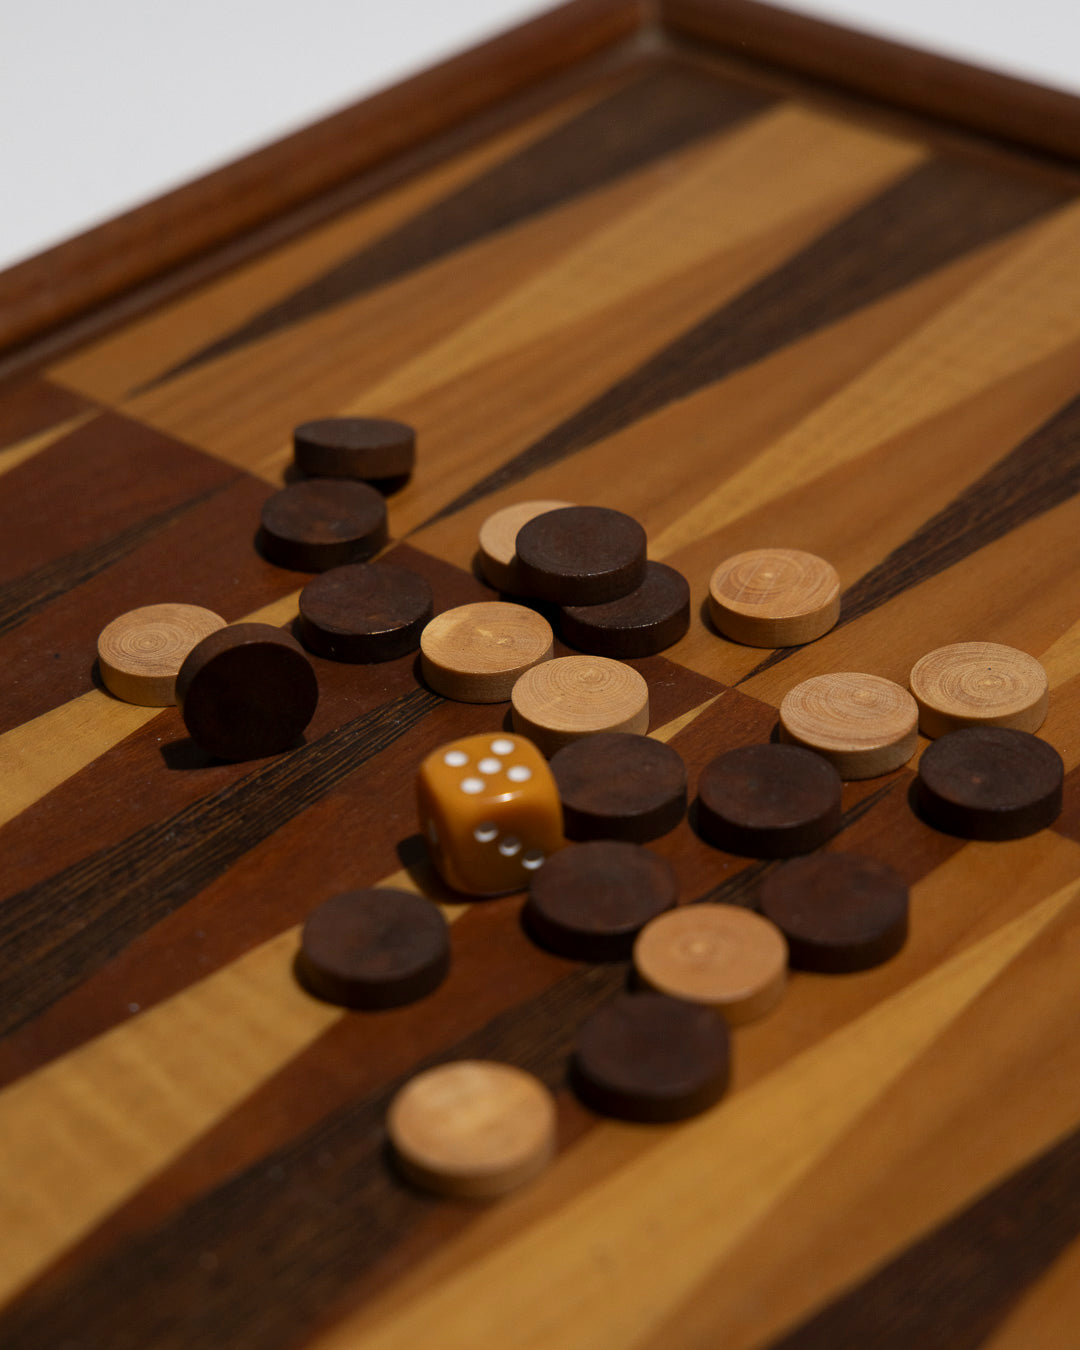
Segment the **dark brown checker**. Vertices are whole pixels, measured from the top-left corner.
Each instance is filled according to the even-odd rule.
[[[633,1120],[657,1122],[680,1120],[699,1113],[716,1103],[727,1089],[730,1057],[728,1028],[719,1014],[711,1008],[653,993],[621,994],[593,1014],[580,1029],[574,1056],[574,1081],[577,1092],[588,1105],[600,1113]]]
[[[639,523],[620,511],[598,506],[572,506],[545,513],[527,522],[517,534],[518,574],[523,586],[536,597],[566,605],[592,605],[617,600],[644,583],[646,572],[646,533]]]
[[[649,560],[643,583],[627,595],[604,604],[563,607],[560,618],[561,636],[571,646],[590,654],[626,659],[654,654],[671,646],[686,634],[690,623],[690,588],[682,574],[665,564]]]
[[[431,586],[420,576],[392,563],[381,563],[347,565],[324,572],[305,587],[299,598],[299,634],[306,648],[331,660],[371,663],[395,659],[417,649],[423,629],[434,613]]]
[[[891,958],[902,949],[908,934],[908,887],[892,868],[872,858],[846,853],[825,853],[791,860],[763,879],[759,908],[783,933],[788,942],[790,963],[793,967],[831,973],[852,972],[871,968]]]
[[[297,467],[307,475],[375,481],[403,478],[412,472],[415,459],[416,443],[415,428],[391,419],[354,417],[332,417],[305,422],[294,430],[294,456]]]
[[[415,1001],[432,992],[445,978],[450,966],[450,945],[446,922],[438,908],[423,896],[386,887],[341,893],[323,902],[305,921],[296,970],[304,986],[320,998],[354,1008],[375,1009],[395,1007]]]
[[[264,557],[280,566],[301,571],[320,572],[339,566],[365,561],[379,551],[388,538],[386,502],[375,489],[364,483],[333,479],[313,479],[292,483],[269,499],[263,507],[259,540]]]
[[[562,800],[566,835],[574,840],[613,839],[643,844],[672,830],[683,817],[686,807],[686,767],[677,750],[650,737],[614,732],[585,737],[558,750],[549,762]]]
[[[176,701],[193,742],[209,755],[226,760],[243,760],[278,753],[294,746],[314,714],[318,698],[318,682],[310,663],[295,639],[265,624],[246,623],[228,626],[203,639],[188,655],[176,676]]]
[[[613,840],[599,840],[571,846],[549,858],[531,880],[522,917],[530,934],[546,947],[575,959],[595,961],[624,960],[631,956],[635,936],[650,919],[675,905],[678,895],[677,879],[670,863],[636,844]]]
[[[920,812],[929,823],[946,832],[973,839],[1004,840],[1020,838],[1051,825],[1062,811],[1064,768],[1060,754],[1050,745],[1031,733],[1000,727],[971,727],[951,732],[931,743],[920,760],[917,799]]]
[[[698,780],[697,825],[702,836],[717,847],[738,854],[762,858],[781,858],[811,851],[827,841],[840,827],[843,783],[833,765],[811,751],[795,746],[768,744],[735,748],[709,762]]]

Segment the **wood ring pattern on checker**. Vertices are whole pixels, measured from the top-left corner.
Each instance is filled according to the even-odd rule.
[[[120,615],[104,628],[98,637],[98,659],[102,680],[111,693],[126,702],[146,706],[168,706],[174,704],[176,676],[191,650],[204,638],[225,626],[225,620],[211,610],[195,605],[166,603],[141,607]]]
[[[780,706],[780,736],[786,742],[802,745],[828,758],[845,781],[881,776],[902,766],[913,756],[918,740],[918,707],[910,693],[892,681],[876,675],[854,672],[838,672],[809,678],[787,692]]]
[[[511,594],[520,594],[527,590],[520,577],[517,563],[516,542],[518,532],[529,521],[549,511],[565,508],[574,504],[561,500],[528,500],[514,503],[488,515],[478,531],[478,566],[486,581],[498,590]]]
[[[1047,674],[1038,660],[1023,651],[1001,644],[988,642],[964,642],[944,646],[926,654],[912,668],[909,684],[919,708],[919,730],[931,739],[966,726],[1001,726],[1029,732],[1037,731],[1045,719],[1050,698]]]
[[[762,548],[739,553],[720,564],[711,575],[709,590],[709,613],[716,628],[728,638],[751,646],[778,647],[801,645],[824,635],[836,624],[840,613],[840,580],[835,568],[823,558],[801,550],[781,548]]]
[[[503,601],[480,601],[453,608],[435,616],[424,629],[420,641],[423,677],[433,690],[452,700],[475,703],[490,703],[508,700],[519,678],[532,667],[551,661],[554,645],[553,630],[544,618],[526,607]]]
[[[556,1116],[554,1099],[548,1089],[531,1074],[507,1064],[476,1060],[463,1060],[440,1065],[418,1075],[401,1088],[388,1109],[387,1128],[401,1171],[417,1185],[442,1195],[475,1199],[493,1198],[515,1189],[541,1172],[556,1151]]]
[[[535,516],[519,530],[516,541],[519,576],[531,595],[563,605],[598,605],[625,596],[645,582],[647,537],[641,524],[621,511],[595,506],[572,506]]]
[[[616,731],[642,734],[648,731],[649,715],[648,684],[636,670],[622,663],[601,657],[571,656],[553,659],[526,672],[512,689],[513,724],[516,730],[534,741],[548,757],[573,740],[599,732]]]

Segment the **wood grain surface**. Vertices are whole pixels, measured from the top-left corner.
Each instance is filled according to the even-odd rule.
[[[381,179],[337,137],[321,182],[345,184],[272,243],[240,244],[241,219],[212,211],[207,236],[233,239],[233,260],[131,302],[129,317],[61,331],[57,351],[0,382],[0,891],[0,1343],[8,1350],[276,1350],[398,1346],[616,1348],[1073,1347],[1080,1306],[1080,991],[1080,624],[1071,580],[1080,560],[1080,166],[957,131],[940,105],[913,116],[730,55],[720,29],[733,4],[668,5],[671,30],[696,28],[693,48],[646,26],[615,62],[583,58],[635,27],[636,5],[572,5],[515,74],[460,95],[452,113],[503,103],[477,130]],[[793,972],[782,1005],[734,1033],[732,1089],[717,1107],[676,1126],[621,1123],[592,1114],[569,1090],[568,1061],[581,1023],[627,985],[629,964],[574,961],[531,944],[520,925],[521,895],[470,903],[440,886],[417,831],[415,769],[447,739],[502,731],[508,706],[450,702],[419,681],[415,653],[370,666],[314,658],[321,698],[302,745],[273,758],[221,764],[191,744],[177,709],[123,705],[95,682],[96,636],[116,615],[167,601],[290,629],[307,576],[268,563],[253,545],[262,503],[287,480],[293,426],[316,417],[393,417],[418,428],[416,472],[388,502],[391,541],[383,556],[424,576],[439,612],[496,597],[472,570],[480,525],[525,498],[610,506],[643,522],[652,556],[686,575],[694,601],[689,632],[665,653],[628,662],[648,683],[651,735],[681,753],[693,797],[702,768],[726,750],[769,741],[788,690],[830,671],[864,671],[903,684],[920,656],[953,642],[1001,642],[1043,662],[1051,691],[1042,737],[1065,759],[1064,811],[1051,829],[1002,844],[935,832],[910,807],[916,762],[844,788],[841,830],[824,848],[888,863],[911,888],[910,937],[897,957],[854,975]],[[413,1190],[387,1161],[386,1110],[415,1072],[456,1059],[502,1061],[535,1075],[556,1095],[558,1154],[543,1176],[485,1207]],[[364,1013],[316,1001],[293,978],[301,923],[330,895],[382,884],[430,896],[450,921],[451,972],[416,1005]],[[831,560],[843,587],[839,625],[815,643],[772,651],[724,641],[707,622],[708,579],[722,559],[759,546],[801,549]],[[776,864],[715,850],[684,820],[648,847],[674,867],[681,899],[752,907]],[[519,104],[510,89],[573,65]]]

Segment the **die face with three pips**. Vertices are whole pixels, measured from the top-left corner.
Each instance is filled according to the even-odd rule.
[[[531,741],[517,734],[486,733],[449,742],[428,755],[421,764],[418,779],[418,803],[421,826],[434,866],[449,887],[471,895],[492,895],[523,889],[548,856],[563,846],[563,817],[558,790],[545,758]]]

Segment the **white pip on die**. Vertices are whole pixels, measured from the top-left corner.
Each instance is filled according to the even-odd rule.
[[[418,774],[418,802],[421,825],[434,865],[449,887],[473,895],[492,895],[523,889],[545,859],[564,844],[561,800],[548,764],[537,747],[521,735],[496,733],[471,736],[447,743],[425,757]]]

